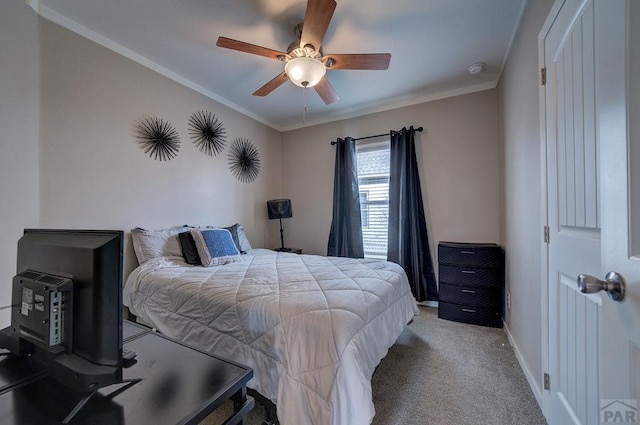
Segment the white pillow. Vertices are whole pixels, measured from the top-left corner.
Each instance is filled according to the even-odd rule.
[[[238,224],[237,230],[238,240],[239,238],[240,248],[241,250],[246,252],[252,249],[251,245],[245,233],[242,225]]]
[[[131,229],[133,245],[139,265],[154,258],[169,256],[181,256],[183,255],[180,243],[177,235],[189,229],[186,225],[172,228],[156,230],[149,230],[138,227]]]

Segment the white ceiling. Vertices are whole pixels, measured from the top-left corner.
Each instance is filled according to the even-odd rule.
[[[293,37],[293,27],[304,19],[306,0],[40,0],[39,12],[43,16],[106,46],[261,122],[281,131],[302,127],[303,90],[288,81],[266,97],[255,97],[251,94],[283,70],[283,63],[268,58],[221,48],[215,45],[217,38],[223,36],[285,52]],[[306,92],[306,126],[422,102],[433,99],[495,87],[527,0],[337,0],[337,6],[323,42],[324,53],[392,53],[390,65],[387,71],[332,70],[326,73],[341,100],[326,106],[313,89]],[[479,75],[470,75],[466,69],[474,62],[486,62],[487,70]]]

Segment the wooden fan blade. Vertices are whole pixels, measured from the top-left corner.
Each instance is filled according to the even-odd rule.
[[[330,104],[340,99],[339,98],[333,87],[327,79],[324,77],[313,87],[324,102],[326,104]]]
[[[336,6],[335,0],[308,0],[307,6],[303,23],[300,46],[312,45],[315,51],[319,51],[325,34],[330,22]]]
[[[358,70],[387,70],[392,56],[388,53],[381,53],[379,54],[332,54],[324,56],[322,60],[329,69]],[[329,66],[330,62],[326,61],[334,61],[333,65]]]
[[[277,88],[285,82],[288,81],[288,77],[285,72],[283,72],[277,76],[263,86],[253,93],[254,96],[259,96],[263,97],[267,95]]]
[[[286,53],[270,49],[263,47],[240,41],[223,37],[219,37],[216,43],[217,46],[225,48],[266,57],[278,60],[280,60],[280,57],[285,57],[288,55]]]

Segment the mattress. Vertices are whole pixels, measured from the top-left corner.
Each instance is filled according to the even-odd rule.
[[[375,368],[418,310],[405,273],[399,265],[386,261],[303,255],[258,249],[242,256],[242,261],[214,267],[188,266],[181,257],[162,257],[145,262],[130,274],[123,292],[124,303],[141,321],[180,341],[216,355],[228,358],[253,368],[255,377],[247,385],[276,403],[280,425],[369,425],[375,413],[372,397],[371,378]]]

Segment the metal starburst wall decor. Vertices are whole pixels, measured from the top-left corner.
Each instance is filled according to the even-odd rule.
[[[226,131],[220,121],[211,112],[203,111],[197,111],[191,115],[188,124],[188,129],[190,137],[197,148],[202,152],[210,156],[217,155],[222,151],[226,143]]]
[[[180,148],[180,138],[178,132],[171,123],[160,118],[153,117],[149,117],[143,119],[135,125],[135,136],[140,148],[152,158],[156,160],[164,161],[173,159],[177,154]]]
[[[231,173],[240,181],[246,183],[252,182],[258,177],[261,167],[261,165],[258,151],[254,144],[249,140],[244,138],[236,138],[230,146],[228,157]]]

